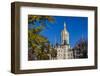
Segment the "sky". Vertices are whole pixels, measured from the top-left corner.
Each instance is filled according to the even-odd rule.
[[[45,29],[41,32],[41,36],[42,35],[47,38],[49,38],[47,39],[51,42],[49,43],[55,45],[55,43],[61,44],[61,32],[64,28],[64,21],[66,24],[66,28],[69,33],[69,43],[71,47],[75,47],[74,46],[78,40],[79,40],[83,37],[85,39],[89,39],[87,38],[88,36],[88,17],[75,17],[71,16],[73,17],[69,16],[51,16],[53,17],[55,21],[52,23],[51,23],[47,21],[46,20],[46,25],[47,25],[46,29]]]

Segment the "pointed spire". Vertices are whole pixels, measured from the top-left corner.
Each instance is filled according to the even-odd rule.
[[[55,36],[55,45],[56,43],[56,34]]]
[[[64,21],[64,29],[66,27],[66,23]]]
[[[64,21],[64,30],[66,30],[66,23]]]
[[[83,29],[82,30],[82,41],[84,37],[83,36]],[[83,25],[82,27],[83,28]]]

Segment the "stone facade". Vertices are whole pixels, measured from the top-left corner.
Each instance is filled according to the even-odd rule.
[[[69,39],[69,34],[66,28],[66,24],[64,22],[64,28],[61,33],[61,44],[56,46],[55,48],[57,51],[57,59],[72,59],[73,57],[73,52],[74,51],[70,50]]]

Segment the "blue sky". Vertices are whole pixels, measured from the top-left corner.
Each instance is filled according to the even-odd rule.
[[[78,40],[80,40],[83,36],[83,38],[87,39],[88,35],[88,18],[86,17],[78,17],[64,16],[52,16],[55,20],[55,22],[53,23],[51,23],[47,21],[46,20],[47,28],[41,32],[42,35],[49,39],[50,43],[54,45],[55,44],[55,40],[56,38],[56,42],[60,44],[61,42],[61,32],[64,28],[64,21],[66,24],[66,28],[69,33],[69,43],[71,47],[75,47],[74,46]]]

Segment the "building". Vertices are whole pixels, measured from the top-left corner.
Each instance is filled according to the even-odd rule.
[[[66,25],[64,22],[64,27],[62,31],[61,32],[61,42],[59,45],[56,41],[56,38],[55,41],[55,45],[51,45],[47,43],[45,43],[43,49],[42,47],[42,52],[40,53],[41,52],[37,52],[37,50],[33,50],[32,48],[27,49],[29,50],[28,55],[28,60],[52,60],[67,59],[75,59],[84,58],[88,58],[88,53],[87,48],[88,50],[88,45],[87,41],[82,38],[79,42],[78,40],[78,44],[77,42],[76,45],[72,48],[70,47],[69,38],[69,36],[70,38],[69,33],[66,27]]]
[[[82,36],[82,39],[77,42],[79,43],[75,43],[77,44],[72,48],[70,47],[69,38],[69,33],[66,27],[66,25],[64,22],[64,28],[61,32],[61,43],[59,44],[55,41],[56,44],[53,48],[52,46],[53,50],[53,55],[54,55],[56,56],[49,55],[50,59],[53,60],[58,59],[56,60],[61,59],[75,59],[84,58],[88,58],[88,52],[87,51],[88,47],[87,42]]]
[[[64,28],[61,33],[61,44],[60,45],[56,45],[55,48],[57,51],[57,55],[56,59],[72,59],[73,57],[73,52],[70,47],[69,40],[69,33],[66,28],[66,24],[64,22]]]
[[[88,52],[87,53],[88,46],[87,48],[88,44],[87,46],[87,41],[83,39],[79,40],[81,41],[78,41],[77,45],[72,49],[74,53],[74,57],[75,59],[84,58],[88,58],[88,54],[87,56]]]

